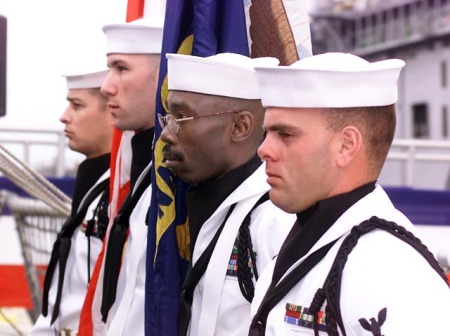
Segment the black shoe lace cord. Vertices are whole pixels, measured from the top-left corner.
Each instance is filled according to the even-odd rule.
[[[95,225],[98,221],[97,213],[99,208],[99,206],[98,205],[95,209],[93,216],[90,220],[87,221],[87,225],[86,229],[85,234],[87,238],[87,281],[88,285],[90,283],[91,275],[91,267],[90,263],[91,257],[90,259],[91,253],[91,236]]]
[[[107,243],[104,267],[103,286],[101,307],[102,321],[106,323],[109,311],[116,299],[117,283],[119,276],[122,260],[123,249],[127,238],[129,225],[129,218],[137,203],[146,189],[147,189],[151,182],[151,169],[149,169],[133,193],[126,198],[113,222],[109,235]]]
[[[104,207],[109,208],[109,187],[102,195],[94,211],[93,215],[91,219],[87,221],[87,227],[86,225],[85,235],[87,238],[87,282],[89,285],[91,278],[91,237],[94,232],[94,228],[96,227],[98,233],[100,221],[103,219],[99,216],[100,208]],[[104,219],[106,226],[109,222],[109,218],[106,211],[106,215]],[[103,235],[98,237],[103,241]]]
[[[251,220],[251,216],[249,212],[245,218],[241,226],[239,231],[238,246],[238,255],[237,262],[238,266],[237,270],[238,282],[240,290],[242,294],[247,301],[251,303],[253,299],[254,295],[254,287],[252,279],[253,276],[249,265],[251,263],[253,267],[253,271],[256,280],[258,276],[256,265],[256,260],[252,245],[250,232],[249,227]]]
[[[310,306],[310,312],[314,317],[314,324],[315,336],[318,336],[317,319],[318,312],[325,301],[327,301],[326,312],[326,322],[328,335],[333,336],[339,336],[337,326],[341,331],[342,335],[345,336],[346,334],[340,309],[340,294],[342,274],[346,262],[350,253],[356,245],[360,237],[376,229],[382,229],[400,239],[410,245],[426,259],[430,265],[440,276],[448,286],[448,282],[444,272],[432,254],[422,242],[410,232],[395,223],[384,220],[374,216],[368,220],[352,228],[350,234],[346,237],[341,245],[328,275],[322,288],[318,290]]]
[[[81,206],[77,213],[73,216],[68,217],[64,223],[53,245],[51,256],[48,265],[44,280],[43,287],[42,314],[43,316],[47,316],[48,312],[48,306],[49,292],[56,267],[59,263],[59,271],[58,278],[57,293],[52,314],[51,324],[53,324],[59,315],[59,311],[62,294],[62,290],[66,265],[71,245],[71,238],[73,234],[82,222],[90,205],[109,185],[109,178],[96,185],[85,197]]]
[[[246,216],[239,229],[239,235],[237,240],[238,254],[238,258],[237,262],[238,266],[238,271],[237,273],[239,286],[242,294],[246,300],[250,303],[253,301],[255,288],[252,280],[253,274],[256,282],[259,277],[256,261],[256,255],[253,249],[252,237],[250,232],[251,216],[252,212],[261,204],[269,200],[269,192],[265,192]]]

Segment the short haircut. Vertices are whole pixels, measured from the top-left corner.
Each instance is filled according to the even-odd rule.
[[[366,149],[366,154],[368,161],[369,173],[378,177],[383,166],[393,141],[396,125],[396,118],[395,105],[369,107],[335,108],[328,109],[324,109],[326,117],[328,129],[334,132],[338,132],[346,127],[351,125],[356,127],[361,132]]]

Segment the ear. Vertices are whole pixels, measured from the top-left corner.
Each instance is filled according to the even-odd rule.
[[[248,111],[241,111],[235,114],[233,119],[233,123],[231,133],[231,139],[236,142],[241,142],[248,138],[251,134],[254,126],[254,118],[252,113]]]
[[[345,167],[355,160],[362,148],[363,143],[362,135],[359,130],[359,129],[353,126],[348,126],[341,130],[338,134],[339,150],[336,159],[336,164],[341,167]]]

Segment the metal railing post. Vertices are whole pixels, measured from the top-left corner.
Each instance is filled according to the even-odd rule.
[[[407,186],[412,187],[414,187],[414,174],[415,170],[414,168],[415,162],[414,162],[416,151],[416,146],[414,145],[410,145],[408,149],[408,156],[406,162],[406,180]]]
[[[64,133],[60,132],[58,135],[58,146],[56,162],[56,177],[63,177],[65,173],[65,148],[66,150],[65,138]]]

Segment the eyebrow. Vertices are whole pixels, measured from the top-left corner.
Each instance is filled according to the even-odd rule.
[[[126,61],[122,59],[113,59],[112,61],[107,63],[107,65],[109,68],[121,65],[127,65]]]
[[[81,99],[77,97],[68,96],[67,95],[66,100],[72,103],[82,103],[85,102]]]
[[[281,122],[277,122],[270,125],[264,125],[263,123],[263,129],[266,131],[275,131],[282,130],[286,131],[286,130],[290,131],[294,130],[298,130],[298,127],[290,125]]]
[[[178,111],[179,110],[188,112],[193,110],[193,108],[191,107],[183,101],[181,100],[176,101],[172,101],[170,105],[169,104],[168,100],[166,100],[166,104],[169,109],[170,110],[174,110]]]

